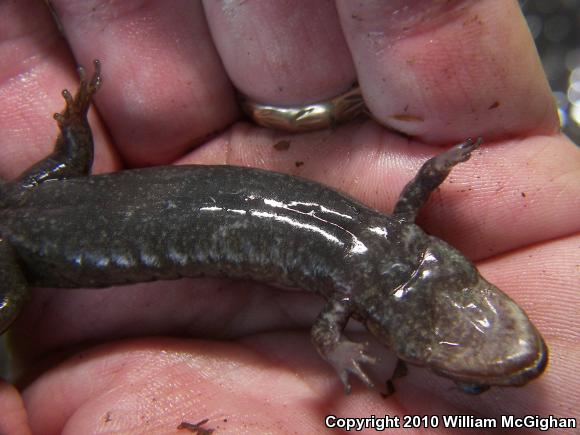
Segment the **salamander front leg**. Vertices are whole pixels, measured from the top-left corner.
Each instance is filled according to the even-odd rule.
[[[470,157],[472,152],[481,145],[483,139],[479,138],[474,142],[469,139],[430,159],[422,166],[416,176],[405,187],[401,193],[394,210],[394,215],[403,220],[409,222],[414,222],[420,210],[426,203],[430,195],[446,178],[449,174],[452,168],[459,163],[467,161]]]
[[[11,325],[11,323],[15,320],[28,297],[28,288],[26,280],[19,265],[14,251],[7,241],[0,238],[0,335]]]
[[[311,338],[319,354],[334,367],[345,388],[346,394],[350,393],[351,387],[348,381],[348,372],[354,374],[368,387],[372,389],[374,386],[367,374],[360,367],[361,363],[376,364],[376,359],[366,354],[368,344],[349,341],[342,333],[349,319],[351,312],[349,300],[345,299],[331,299],[317,318],[311,330]]]
[[[100,65],[99,60],[94,60],[95,70],[91,79],[87,80],[85,71],[82,67],[78,68],[80,79],[80,86],[74,98],[67,89],[62,92],[66,105],[63,111],[54,115],[60,130],[53,152],[47,157],[23,172],[14,182],[21,187],[30,188],[49,180],[58,180],[89,175],[92,165],[94,152],[93,137],[87,118],[87,113],[93,96],[101,84]]]

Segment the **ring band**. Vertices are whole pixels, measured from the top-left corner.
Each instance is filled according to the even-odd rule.
[[[353,120],[365,113],[366,107],[359,86],[355,85],[345,93],[326,101],[298,106],[275,106],[256,102],[243,95],[240,96],[240,103],[245,113],[257,124],[264,127],[292,132],[305,132],[333,128],[340,124]]]

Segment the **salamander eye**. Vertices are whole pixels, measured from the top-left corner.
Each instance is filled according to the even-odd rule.
[[[459,383],[455,383],[461,391],[468,394],[477,395],[482,393],[489,389],[489,385],[479,384]]]

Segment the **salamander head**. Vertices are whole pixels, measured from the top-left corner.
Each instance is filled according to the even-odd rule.
[[[499,289],[479,276],[477,283],[469,287],[458,290],[459,296],[454,300],[445,294],[435,298],[434,311],[438,312],[428,365],[435,371],[442,375],[454,379],[464,391],[478,393],[478,387],[493,385],[520,386],[543,373],[547,362],[547,348],[541,336],[520,307]]]
[[[371,320],[366,325],[375,335],[382,336],[394,348],[399,358],[410,363],[427,366],[436,373],[454,380],[464,392],[475,394],[484,391],[490,386],[520,386],[541,374],[545,368],[548,356],[547,348],[541,336],[522,309],[503,292],[480,276],[474,266],[458,251],[437,238],[432,238],[431,242],[425,251],[421,263],[410,279],[394,291],[388,299],[390,318],[396,318],[387,325]],[[384,332],[389,331],[388,338]]]

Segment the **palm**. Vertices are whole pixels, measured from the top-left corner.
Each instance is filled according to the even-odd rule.
[[[427,122],[411,122],[409,129],[424,141],[409,141],[371,121],[355,122],[339,129],[292,136],[234,122],[238,109],[225,73],[206,45],[208,35],[200,35],[187,59],[167,50],[157,65],[136,60],[119,62],[106,50],[104,54],[104,83],[96,101],[103,124],[93,124],[97,140],[96,172],[121,169],[120,156],[133,165],[169,163],[221,163],[262,167],[316,179],[385,212],[390,211],[401,188],[425,159],[440,150],[431,142],[456,141],[470,135],[481,135],[490,142],[467,163],[458,166],[427,207],[420,221],[429,232],[439,235],[478,262],[482,274],[522,304],[545,337],[552,355],[547,374],[522,389],[495,389],[481,396],[469,397],[453,389],[453,384],[421,369],[412,368],[408,376],[397,383],[398,393],[387,400],[355,383],[353,394],[344,397],[339,380],[309,344],[308,330],[323,301],[307,293],[277,289],[255,283],[205,279],[161,282],[100,290],[37,290],[14,330],[16,349],[25,362],[46,363],[66,348],[67,361],[39,375],[23,391],[31,428],[38,432],[57,433],[65,427],[73,432],[93,432],[110,427],[170,431],[182,421],[196,422],[209,417],[208,428],[266,430],[314,432],[322,427],[325,416],[415,415],[464,413],[498,417],[502,414],[571,415],[579,387],[573,368],[578,359],[578,298],[577,291],[578,225],[573,215],[578,206],[578,151],[558,133],[548,92],[532,55],[520,57],[521,65],[501,65],[505,89],[484,72],[474,78],[479,86],[457,86],[457,77],[448,77],[436,63],[419,69],[426,81],[434,80],[443,91],[425,91],[420,100],[415,89],[384,88],[391,101],[402,103],[408,94],[410,108],[420,106]],[[11,131],[2,138],[2,174],[9,178],[48,152],[55,129],[45,115],[60,108],[58,89],[73,86],[61,77],[59,57],[53,54],[38,85],[52,99],[18,130],[12,117],[0,116],[1,131]],[[358,71],[376,117],[405,131],[406,125],[385,115],[376,108],[381,81],[376,70]],[[85,65],[102,51],[71,27],[68,34]],[[469,114],[470,103],[480,103],[486,93],[507,98],[496,109],[503,115]],[[423,46],[429,35],[411,37],[405,47],[407,58],[423,59],[431,55]],[[393,354],[377,346],[385,364],[373,374],[379,380],[388,378],[395,361]],[[9,97],[1,100],[9,111],[24,91],[9,81],[1,83]],[[526,70],[531,104],[515,78],[521,69]],[[282,139],[291,142],[286,152],[272,146]],[[514,48],[507,47],[497,58],[512,58]],[[465,43],[457,53],[482,50]],[[192,23],[202,19],[199,11],[189,11]],[[513,34],[526,41],[518,22]],[[387,81],[398,79],[387,65]],[[200,138],[228,127],[207,141]],[[459,61],[445,58],[453,69]],[[346,82],[335,76],[338,89]],[[191,142],[203,143],[189,152]],[[392,64],[400,61],[395,49]],[[345,33],[357,33],[345,25]],[[267,102],[276,97],[263,95]]]

